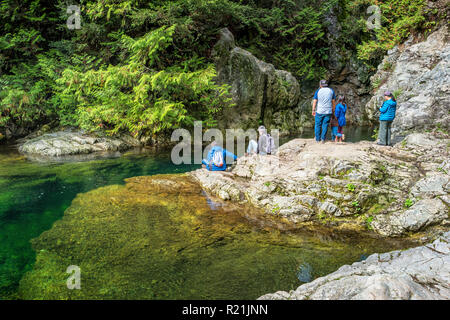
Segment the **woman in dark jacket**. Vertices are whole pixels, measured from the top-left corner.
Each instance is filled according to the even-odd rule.
[[[378,145],[389,146],[391,143],[391,128],[392,122],[395,118],[396,110],[397,103],[394,96],[389,90],[384,93],[384,97],[385,101],[379,110],[380,111],[380,115],[379,119],[380,123],[379,132],[379,138]]]

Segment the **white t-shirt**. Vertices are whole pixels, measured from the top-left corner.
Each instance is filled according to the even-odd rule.
[[[313,99],[318,100],[316,112],[320,114],[332,114],[332,100],[337,98],[336,97],[334,92],[335,91],[330,88],[326,87],[318,89],[315,93],[314,97],[315,98]]]

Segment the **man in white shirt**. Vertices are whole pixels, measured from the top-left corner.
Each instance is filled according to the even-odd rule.
[[[313,100],[312,114],[315,118],[315,137],[316,141],[324,143],[325,141],[329,123],[332,115],[334,113],[336,102],[335,103],[336,98],[335,93],[333,89],[329,88],[326,80],[320,80],[320,88],[315,92]]]

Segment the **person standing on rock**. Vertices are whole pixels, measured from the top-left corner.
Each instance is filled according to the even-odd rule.
[[[333,114],[330,121],[331,131],[331,140],[337,142],[337,138],[340,137],[340,133],[339,135],[338,130],[339,125],[338,120]]]
[[[384,96],[385,101],[379,110],[380,111],[380,115],[379,119],[380,123],[379,132],[379,137],[378,145],[389,146],[391,145],[391,124],[395,117],[396,113],[396,109],[397,103],[395,98],[393,94],[389,91],[385,91]]]
[[[326,80],[320,80],[320,88],[315,92],[313,100],[312,114],[315,118],[315,138],[317,142],[325,143],[326,136],[328,128],[332,114],[334,114],[336,102],[335,103],[336,98],[334,90],[328,87],[328,84]]]
[[[337,106],[336,104],[334,115],[338,122],[338,126],[336,134],[335,132],[336,138],[336,142],[342,143],[344,139],[345,141],[345,136],[343,132],[343,128],[346,124],[346,118],[347,106],[344,95],[339,95],[337,101]]]

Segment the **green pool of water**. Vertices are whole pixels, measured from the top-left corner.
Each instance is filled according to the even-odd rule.
[[[25,299],[254,299],[268,292],[293,289],[303,283],[336,270],[339,266],[363,259],[374,251],[387,251],[398,247],[400,243],[348,233],[337,232],[317,227],[306,230],[306,226],[294,228],[281,219],[263,214],[254,208],[239,205],[223,204],[204,195],[200,187],[188,175],[157,175],[149,177],[139,177],[128,179],[126,185],[102,187],[77,196],[65,213],[63,218],[55,223],[51,229],[32,241],[34,249],[38,252],[35,267],[23,277],[20,283],[19,296]],[[77,266],[80,271],[80,290],[69,290],[66,285],[69,275],[65,272],[68,266]]]
[[[329,230],[311,231],[289,229],[280,221],[259,218],[251,209],[225,209],[198,191],[191,193],[184,191],[177,192],[145,190],[127,193],[129,186],[124,184],[124,178],[170,173],[183,173],[200,167],[195,165],[176,166],[171,163],[168,153],[155,153],[148,151],[131,151],[118,158],[72,163],[45,163],[31,162],[11,148],[1,147],[0,153],[0,299],[24,298],[175,299],[253,299],[267,292],[292,289],[303,283],[336,270],[339,266],[360,260],[374,252],[383,252],[409,246],[403,242],[390,241],[333,232]],[[65,286],[67,263],[81,265],[90,276],[84,291],[68,292]],[[118,223],[97,225],[88,221],[101,212]],[[62,217],[69,207],[69,212],[81,212],[76,217],[84,220]],[[38,252],[37,256],[30,243],[31,238]],[[86,222],[83,229],[77,228],[81,221]],[[125,194],[129,195],[124,201],[118,200]],[[106,263],[98,266],[99,258]],[[103,243],[109,236],[112,241]],[[68,254],[69,247],[74,253]],[[22,287],[18,290],[22,278]]]
[[[1,147],[0,154],[0,299],[16,291],[18,283],[25,272],[31,270],[35,259],[35,254],[30,245],[29,241],[49,229],[56,220],[60,219],[77,194],[110,184],[123,184],[123,179],[129,177],[162,173],[175,173],[189,171],[199,166],[186,165],[176,166],[170,162],[167,154],[157,154],[147,151],[136,153],[130,152],[119,158],[72,163],[43,163],[31,162],[19,154],[13,148]]]

